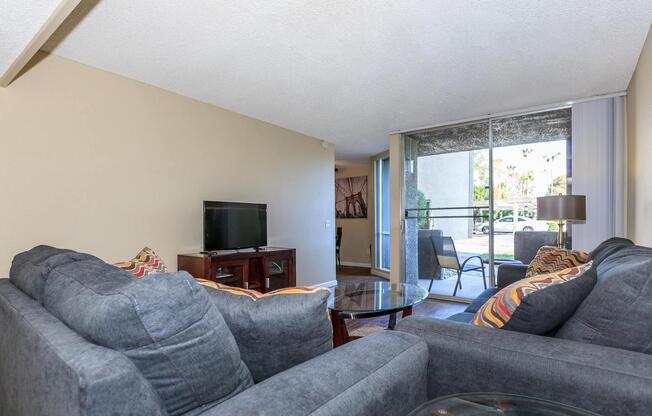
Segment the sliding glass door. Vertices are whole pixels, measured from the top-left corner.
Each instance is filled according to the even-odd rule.
[[[496,268],[502,262],[515,260],[515,245],[519,241],[530,241],[533,233],[554,233],[556,225],[536,220],[536,197],[566,193],[570,184],[570,108],[503,118],[489,119],[418,131],[402,135],[404,162],[403,183],[405,276],[406,281],[420,284],[438,297],[475,298],[487,287],[494,285]]]

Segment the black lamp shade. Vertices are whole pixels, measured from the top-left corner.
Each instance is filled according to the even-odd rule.
[[[583,195],[560,195],[556,196],[537,197],[537,220],[559,221],[563,220],[574,221],[582,221],[586,220],[586,197]]]

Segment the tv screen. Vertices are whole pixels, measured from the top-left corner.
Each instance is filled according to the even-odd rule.
[[[266,204],[261,204],[226,202],[204,201],[204,251],[265,247],[267,245]]]

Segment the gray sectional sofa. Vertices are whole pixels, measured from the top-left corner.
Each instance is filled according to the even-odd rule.
[[[554,332],[545,336],[482,328],[469,324],[476,310],[500,288],[524,277],[528,265],[510,264],[500,266],[498,276],[499,288],[489,289],[471,304],[466,311],[444,320],[413,316],[400,321],[396,329],[422,337],[427,342],[430,357],[428,367],[428,398],[463,392],[500,392],[531,396],[565,403],[604,415],[652,415],[652,248],[635,246],[630,240],[616,238],[606,241],[589,254],[597,273],[597,284],[572,316]]]
[[[335,349],[319,349],[281,368],[275,362],[274,373],[253,378],[247,368],[265,361],[248,361],[241,336],[233,338],[222,315],[213,305],[210,294],[185,273],[170,273],[166,279],[136,279],[90,255],[41,247],[13,264],[10,280],[0,278],[0,416],[139,415],[405,415],[425,400],[453,393],[489,391],[527,395],[566,403],[605,415],[652,415],[652,250],[618,238],[604,243],[590,255],[597,269],[598,283],[572,317],[554,333],[542,336],[476,327],[467,323],[471,311],[448,320],[412,316],[400,321],[396,331],[378,332]],[[501,285],[520,277],[514,267],[499,275]],[[216,357],[197,358],[206,352],[206,344]],[[151,336],[155,342],[135,343]]]
[[[216,415],[404,415],[426,399],[428,352],[425,342],[415,335],[396,331],[384,331],[336,349],[318,350],[315,356],[304,361],[288,359],[292,366],[281,369],[274,367],[275,374],[255,384],[232,336],[207,291],[184,272],[170,274],[164,278],[137,278],[90,255],[42,246],[16,257],[9,279],[0,279],[0,416]],[[324,306],[323,319],[328,320]]]

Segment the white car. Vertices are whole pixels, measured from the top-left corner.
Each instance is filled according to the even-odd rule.
[[[548,224],[545,222],[519,216],[516,224],[514,224],[514,217],[510,216],[507,216],[494,221],[494,233],[511,233],[515,231],[548,231]],[[485,234],[489,234],[489,224],[486,222],[480,224],[475,228]]]

